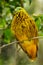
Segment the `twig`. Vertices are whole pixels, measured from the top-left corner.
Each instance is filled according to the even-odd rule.
[[[21,41],[14,41],[8,44],[6,44],[0,47],[1,49],[5,47],[9,46],[16,43],[20,42]]]
[[[20,0],[21,5],[23,8],[23,0]]]
[[[1,46],[0,49],[4,48],[5,47],[9,46],[13,44],[22,42],[27,41],[29,40],[23,40],[24,41],[14,41],[8,44]],[[30,40],[37,39],[43,39],[43,36],[37,36],[39,37],[34,37],[30,39]]]
[[[39,36],[31,38],[32,39],[42,39],[43,37],[43,36]]]

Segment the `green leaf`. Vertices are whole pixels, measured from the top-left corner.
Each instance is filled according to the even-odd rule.
[[[42,31],[43,33],[43,14],[40,14],[36,16],[33,16],[34,19],[38,28],[38,30]]]
[[[6,43],[10,43],[14,38],[12,34],[10,29],[6,29],[4,32],[4,42]]]
[[[43,22],[43,14],[40,14],[39,16],[42,22]]]
[[[4,28],[6,25],[5,19],[3,18],[1,19],[0,17],[0,28]]]
[[[36,18],[35,21],[38,28],[39,31],[41,27],[41,22],[40,18]]]
[[[40,31],[38,34],[39,36],[43,36],[43,32]]]
[[[31,4],[32,0],[29,0],[29,4]]]

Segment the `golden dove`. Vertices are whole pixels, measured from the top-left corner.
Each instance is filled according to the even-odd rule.
[[[20,40],[20,43],[18,43],[26,54],[28,55],[31,60],[33,60],[37,57],[38,45],[38,39],[31,39],[31,38],[39,36],[38,35],[38,30],[34,20],[33,20],[31,16],[29,16],[27,12],[26,12],[24,8],[20,7],[19,7],[15,9],[14,17],[11,24],[11,30],[19,42]],[[27,40],[27,41],[26,42],[26,40]],[[22,42],[21,43],[21,41],[22,41]]]

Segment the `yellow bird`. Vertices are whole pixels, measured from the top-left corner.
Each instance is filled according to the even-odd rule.
[[[30,38],[37,37],[38,36],[38,32],[37,27],[34,21],[28,14],[24,9],[25,8],[19,7],[15,9],[14,17],[11,24],[11,30],[16,37],[18,41],[23,41],[19,43],[19,44],[24,51],[29,57],[32,61],[33,60],[37,57],[38,45],[38,39],[32,39]],[[27,40],[27,41],[26,42],[26,40]]]

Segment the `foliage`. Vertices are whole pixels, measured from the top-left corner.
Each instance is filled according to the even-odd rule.
[[[38,28],[38,30],[40,33],[39,36],[41,34],[43,37],[43,14],[40,14],[36,16],[33,16],[34,19]],[[42,32],[40,32],[40,31],[41,31]]]

